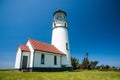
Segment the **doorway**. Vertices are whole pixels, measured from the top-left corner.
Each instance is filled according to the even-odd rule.
[[[22,69],[26,69],[27,68],[27,64],[28,56],[23,56],[22,67]]]

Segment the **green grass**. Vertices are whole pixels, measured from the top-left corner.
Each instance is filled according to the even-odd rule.
[[[11,71],[0,71],[0,80],[120,80],[120,72],[110,71],[102,71],[92,70],[90,71],[86,70],[82,70],[84,71],[74,72],[27,72]]]

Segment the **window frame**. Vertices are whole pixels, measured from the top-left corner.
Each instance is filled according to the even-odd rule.
[[[45,64],[45,54],[41,54],[41,64]]]
[[[66,45],[66,50],[69,50],[69,47],[67,42]]]
[[[57,56],[54,56],[54,65],[57,65]]]

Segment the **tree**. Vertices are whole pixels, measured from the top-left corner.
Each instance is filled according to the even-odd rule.
[[[88,53],[86,53],[84,58],[81,64],[81,68],[84,69],[90,69],[88,57]]]
[[[91,69],[95,69],[97,64],[98,64],[98,61],[89,61],[88,56],[88,51],[85,55],[83,60],[81,64],[79,64],[79,60],[77,58],[73,57],[71,57],[71,63],[73,67],[74,71],[76,69],[86,69],[90,70]]]
[[[89,60],[86,58],[84,58],[81,64],[81,68],[84,69],[89,69]]]
[[[73,67],[74,71],[76,69],[78,69],[79,61],[77,58],[73,57],[71,57],[71,63]]]
[[[95,69],[95,68],[98,63],[98,61],[92,61],[88,64],[90,65],[90,69]]]
[[[98,63],[98,61],[89,61],[88,56],[88,51],[85,55],[85,56],[80,66],[80,68],[85,69],[90,69],[88,70],[92,69],[96,69],[95,68]]]
[[[109,65],[105,65],[105,69],[108,70],[110,69],[110,66]]]

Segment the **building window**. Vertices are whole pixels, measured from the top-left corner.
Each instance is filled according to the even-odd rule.
[[[68,43],[66,43],[66,50],[69,50]]]
[[[57,56],[54,56],[54,65],[57,65]]]
[[[45,55],[43,54],[41,54],[41,64],[44,64],[45,60]]]

